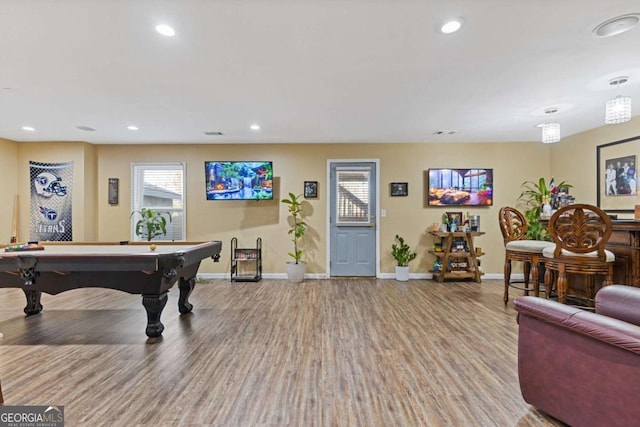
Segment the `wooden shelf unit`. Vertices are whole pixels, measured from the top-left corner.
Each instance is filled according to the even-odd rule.
[[[251,248],[239,248],[237,238],[231,238],[231,282],[256,282],[262,279],[262,274],[261,243],[261,238],[257,238],[255,247]]]
[[[440,270],[430,270],[435,280],[442,282],[446,279],[453,279],[457,280],[466,279],[474,279],[476,282],[481,283],[481,276],[485,274],[479,270],[477,258],[485,254],[481,252],[477,252],[474,246],[474,238],[486,234],[483,232],[454,232],[430,231],[429,233],[439,240],[442,246],[442,251],[429,250],[429,252],[435,255],[442,265]]]

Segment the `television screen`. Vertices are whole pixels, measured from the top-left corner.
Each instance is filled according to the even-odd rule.
[[[475,206],[489,206],[493,205],[493,169],[429,169],[428,174],[428,206],[450,206],[454,205]]]
[[[273,200],[273,177],[272,162],[268,161],[205,161],[206,194],[207,200]]]

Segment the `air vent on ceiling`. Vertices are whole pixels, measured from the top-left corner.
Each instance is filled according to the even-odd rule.
[[[628,15],[619,16],[604,22],[595,27],[592,32],[595,37],[611,37],[625,32],[630,30],[640,22],[640,14],[633,13]]]
[[[83,131],[87,131],[92,132],[96,130],[97,129],[87,126],[76,126],[76,128]]]
[[[435,131],[433,134],[437,136],[442,135],[452,135],[458,132],[456,131],[458,130],[437,130],[439,131]]]
[[[222,132],[216,131],[205,131],[204,134],[210,136],[222,136],[223,134]]]

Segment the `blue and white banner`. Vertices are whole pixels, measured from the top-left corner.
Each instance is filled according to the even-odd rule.
[[[31,203],[30,241],[72,241],[72,196],[73,162],[61,163],[43,163],[30,161]]]

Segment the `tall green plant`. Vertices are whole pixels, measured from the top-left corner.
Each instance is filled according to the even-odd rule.
[[[392,255],[396,261],[396,266],[408,266],[409,262],[416,258],[417,254],[416,252],[412,251],[409,245],[405,243],[404,239],[398,235],[396,235],[395,238],[397,242],[392,244]]]
[[[303,219],[302,198],[302,194],[296,195],[290,192],[289,197],[282,200],[281,203],[288,205],[288,211],[292,218],[292,223],[288,233],[291,237],[294,247],[294,251],[287,254],[295,260],[296,265],[303,261],[301,261],[303,250],[298,247],[299,242],[307,230],[307,226]]]
[[[552,193],[543,176],[537,182],[531,181],[524,181],[522,185],[523,190],[518,198],[519,201],[524,202],[526,210],[524,214],[528,224],[526,238],[533,240],[550,240],[550,236],[547,227],[540,222],[543,200],[551,200]],[[563,181],[556,186],[570,188],[573,186]]]
[[[137,214],[141,218],[136,222],[135,229],[135,234],[145,240],[150,242],[154,237],[165,236],[167,233],[166,227],[167,221],[167,217],[169,222],[172,220],[170,212],[166,211],[163,212],[147,208],[143,208],[132,212],[130,218]]]

